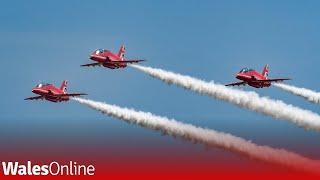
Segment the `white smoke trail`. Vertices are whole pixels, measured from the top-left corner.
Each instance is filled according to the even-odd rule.
[[[312,129],[320,131],[320,116],[312,111],[306,110],[290,105],[286,104],[279,100],[274,100],[267,97],[260,97],[257,93],[253,92],[247,92],[235,89],[229,88],[223,85],[212,83],[214,82],[207,82],[192,77],[179,74],[159,69],[137,65],[129,65],[151,76],[159,79],[169,84],[174,84],[201,94],[204,94],[214,98],[228,102],[238,106],[244,108],[278,119],[286,120],[306,129]]]
[[[300,96],[313,103],[317,103],[320,104],[320,93],[318,92],[313,91],[309,89],[296,87],[296,86],[289,85],[281,83],[276,83],[273,85],[279,88],[295,95],[296,95]]]
[[[150,129],[156,130],[174,137],[178,137],[192,142],[204,144],[209,147],[216,147],[242,155],[248,158],[254,159],[279,165],[289,168],[292,168],[300,171],[304,171],[314,173],[319,173],[320,164],[318,161],[309,159],[295,153],[282,149],[276,149],[266,146],[260,146],[244,139],[226,133],[218,132],[213,130],[200,128],[192,125],[179,122],[173,119],[157,116],[147,112],[137,111],[130,109],[95,101],[79,98],[71,98],[74,100],[89,107],[99,111],[109,116],[126,121],[126,122],[134,124]]]

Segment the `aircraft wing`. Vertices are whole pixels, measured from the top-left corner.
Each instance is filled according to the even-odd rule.
[[[42,99],[44,97],[42,96],[35,96],[33,97],[26,98],[23,100],[35,100]]]
[[[277,78],[273,79],[261,80],[255,80],[252,82],[281,82],[287,80],[292,80],[289,78]]]
[[[96,66],[100,66],[102,64],[98,63],[92,63],[88,64],[80,65],[83,67],[88,67],[92,66],[92,67]]]
[[[67,97],[65,96],[72,97],[84,95],[88,95],[89,94],[81,93],[69,93],[65,94],[58,95],[61,96]]]
[[[244,85],[247,83],[243,81],[242,82],[238,82],[225,85],[226,86],[237,86]]]
[[[125,63],[136,63],[144,61],[147,61],[145,60],[125,60],[121,61],[112,61],[112,63],[120,63],[118,64]]]

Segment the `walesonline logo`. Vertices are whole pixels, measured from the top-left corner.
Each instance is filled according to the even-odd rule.
[[[54,161],[49,164],[42,165],[34,164],[33,165],[31,161],[27,161],[27,164],[22,164],[19,162],[1,162],[2,166],[2,174],[6,176],[27,176],[25,175],[33,176],[31,175],[38,176],[44,176],[48,175],[59,176],[59,175],[66,176],[79,176],[84,175],[93,176],[95,172],[95,167],[92,165],[83,165],[77,164],[77,162],[70,161],[69,164],[58,164],[60,163]]]

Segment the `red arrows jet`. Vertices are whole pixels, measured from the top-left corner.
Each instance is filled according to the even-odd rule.
[[[125,47],[122,45],[119,50],[118,54],[115,54],[108,50],[104,49],[100,49],[96,50],[91,54],[89,58],[94,61],[96,61],[96,63],[93,63],[81,65],[82,66],[103,66],[112,69],[124,68],[126,67],[128,63],[138,63],[146,60],[126,60],[124,57],[125,51]]]
[[[82,95],[86,95],[88,94],[80,93],[68,93],[66,92],[67,82],[65,79],[62,83],[60,88],[58,88],[51,84],[45,83],[41,83],[32,89],[32,92],[39,95],[39,96],[30,97],[25,99],[26,100],[32,100],[45,99],[52,102],[57,102],[68,101],[69,99],[69,97],[81,96]]]
[[[247,85],[257,88],[262,88],[271,86],[271,83],[274,82],[279,82],[287,80],[291,80],[288,78],[284,78],[268,79],[268,65],[264,65],[266,66],[263,69],[262,74],[258,73],[257,71],[252,69],[244,68],[238,73],[236,74],[236,78],[242,81],[240,82],[238,82],[225,85],[227,86],[237,86],[249,84]]]

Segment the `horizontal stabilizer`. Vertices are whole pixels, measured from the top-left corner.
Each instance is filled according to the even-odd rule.
[[[143,61],[147,61],[145,60],[124,60],[122,61],[113,61],[111,62],[115,64],[128,63],[138,63]]]
[[[72,97],[84,95],[88,95],[89,94],[81,93],[70,93],[66,94],[62,94],[57,96],[68,97]]]
[[[287,80],[292,80],[289,78],[276,78],[274,79],[259,80],[255,80],[251,82],[281,82]]]

